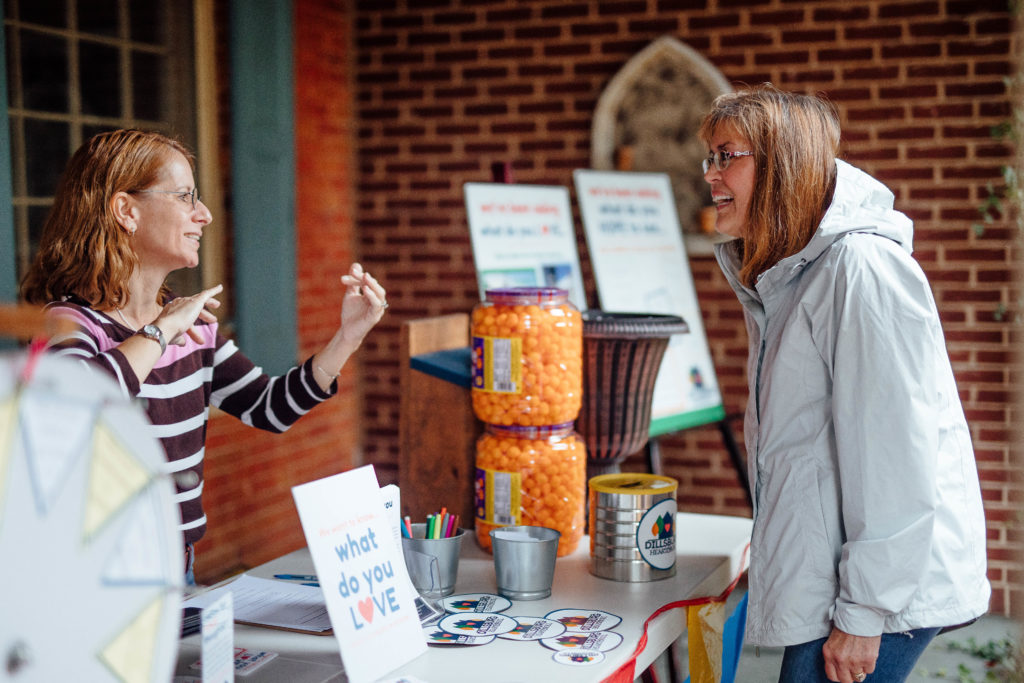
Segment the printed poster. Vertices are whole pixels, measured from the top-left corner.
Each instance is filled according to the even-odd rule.
[[[655,384],[650,435],[654,436],[724,419],[725,412],[714,369],[678,220],[670,180],[666,174],[575,170],[574,179],[601,308],[605,311],[679,315],[689,324],[689,333],[672,335]]]
[[[569,301],[581,312],[587,308],[579,261],[576,237],[568,191],[565,187],[492,183],[465,183],[464,195],[481,300],[488,289],[525,286],[536,287],[556,287],[567,290]]]
[[[415,604],[415,594],[407,574],[401,549],[395,541],[388,513],[372,465],[353,470],[294,487],[293,494],[309,549],[324,593],[327,609],[349,683],[361,683],[374,681],[417,657],[427,650]]]

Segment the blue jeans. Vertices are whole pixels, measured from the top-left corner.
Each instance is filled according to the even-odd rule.
[[[194,558],[195,556],[193,544],[185,544],[185,573],[184,580],[186,586],[195,586],[194,569]]]
[[[919,629],[900,633],[887,633],[882,636],[874,672],[865,679],[865,683],[899,683],[906,680],[921,655],[940,629],[936,627]],[[779,681],[781,683],[829,683],[824,668],[824,659],[822,648],[827,638],[820,639],[785,648]]]

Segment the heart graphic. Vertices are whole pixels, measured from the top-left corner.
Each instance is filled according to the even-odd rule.
[[[358,602],[358,609],[363,618],[368,622],[372,622],[374,611],[374,606],[371,597],[368,597],[364,600]]]

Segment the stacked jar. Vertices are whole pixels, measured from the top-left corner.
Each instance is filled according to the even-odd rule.
[[[491,550],[489,531],[497,527],[522,524],[551,527],[560,532],[559,557],[575,551],[584,530],[585,512],[586,455],[584,441],[572,430],[582,400],[582,317],[569,301],[566,289],[528,287],[487,290],[485,300],[472,311],[473,386],[472,399],[475,414],[487,427],[477,443],[476,476],[476,537],[482,549]]]

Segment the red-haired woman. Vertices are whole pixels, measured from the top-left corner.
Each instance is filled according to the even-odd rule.
[[[204,450],[209,405],[215,406],[255,427],[280,433],[337,390],[337,374],[387,308],[385,289],[357,263],[340,279],[344,288],[339,327],[329,342],[308,360],[279,377],[270,377],[239,351],[232,341],[218,334],[217,320],[208,309],[217,307],[221,284],[189,296],[173,296],[164,284],[170,272],[198,265],[200,239],[212,216],[200,199],[194,179],[192,155],[180,143],[161,134],[136,130],[119,130],[94,136],[75,152],[61,178],[34,262],[22,282],[22,297],[30,303],[46,304],[49,315],[65,317],[77,322],[77,333],[50,341],[55,353],[80,360],[114,377],[127,395],[146,399],[147,413],[168,457],[177,482],[189,576],[191,580],[192,545],[204,534],[207,520],[202,505]]]

